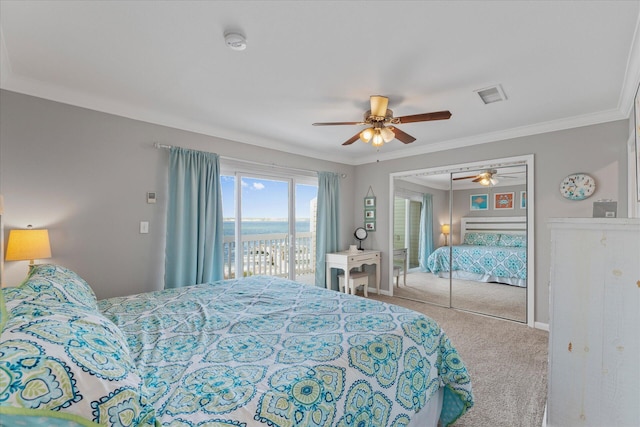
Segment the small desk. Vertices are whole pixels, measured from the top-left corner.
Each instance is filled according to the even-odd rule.
[[[348,250],[334,253],[327,253],[325,257],[326,269],[326,288],[331,290],[331,268],[343,269],[345,277],[345,284],[349,284],[349,276],[351,268],[360,267],[363,265],[375,265],[376,269],[376,278],[375,276],[377,294],[380,294],[380,251],[370,250],[363,250],[356,253],[351,253]]]
[[[407,266],[407,248],[403,248],[401,249],[395,249],[393,253],[393,257],[394,261],[398,260],[402,260],[403,264],[403,280],[405,287],[406,285]],[[399,288],[399,282],[399,277],[398,279],[398,283],[397,284]],[[394,268],[396,267],[394,264]]]

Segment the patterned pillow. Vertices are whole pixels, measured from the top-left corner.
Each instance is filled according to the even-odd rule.
[[[87,309],[97,311],[97,299],[91,287],[78,275],[74,272],[61,266],[50,264],[41,264],[33,267],[30,272],[25,282],[18,288],[23,299],[28,299],[43,302],[47,301],[58,302],[66,302],[83,306]]]
[[[499,239],[499,234],[493,233],[486,233],[471,232],[465,233],[464,240],[464,245],[494,246],[497,246]]]
[[[507,247],[526,247],[526,235],[506,234],[501,234],[499,239],[498,246]]]
[[[0,339],[0,413],[3,419],[17,421],[33,416],[35,421],[50,418],[54,421],[69,420],[78,424],[88,425],[89,421],[106,426],[153,426],[156,422],[154,409],[147,401],[147,391],[131,357],[123,334],[115,325],[97,311],[88,310],[82,306],[65,303],[24,301],[8,311],[12,296],[20,297],[19,292],[3,292],[0,301],[4,322]],[[28,315],[29,308],[34,310]]]

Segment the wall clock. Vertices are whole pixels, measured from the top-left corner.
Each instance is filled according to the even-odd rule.
[[[582,173],[578,173],[572,174],[564,178],[560,185],[560,191],[562,196],[570,200],[577,200],[575,201],[583,200],[591,196],[594,192],[596,187],[594,179],[589,175]]]

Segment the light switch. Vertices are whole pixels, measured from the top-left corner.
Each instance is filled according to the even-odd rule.
[[[149,233],[149,222],[147,221],[141,221],[140,224],[140,232],[141,234],[145,234]]]

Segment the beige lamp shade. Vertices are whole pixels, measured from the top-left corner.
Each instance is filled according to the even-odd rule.
[[[441,227],[441,232],[446,235],[450,234],[450,225],[448,224],[443,224]]]
[[[15,229],[10,231],[5,259],[9,261],[29,260],[32,265],[35,259],[43,259],[51,257],[51,251],[48,232],[47,229]]]

